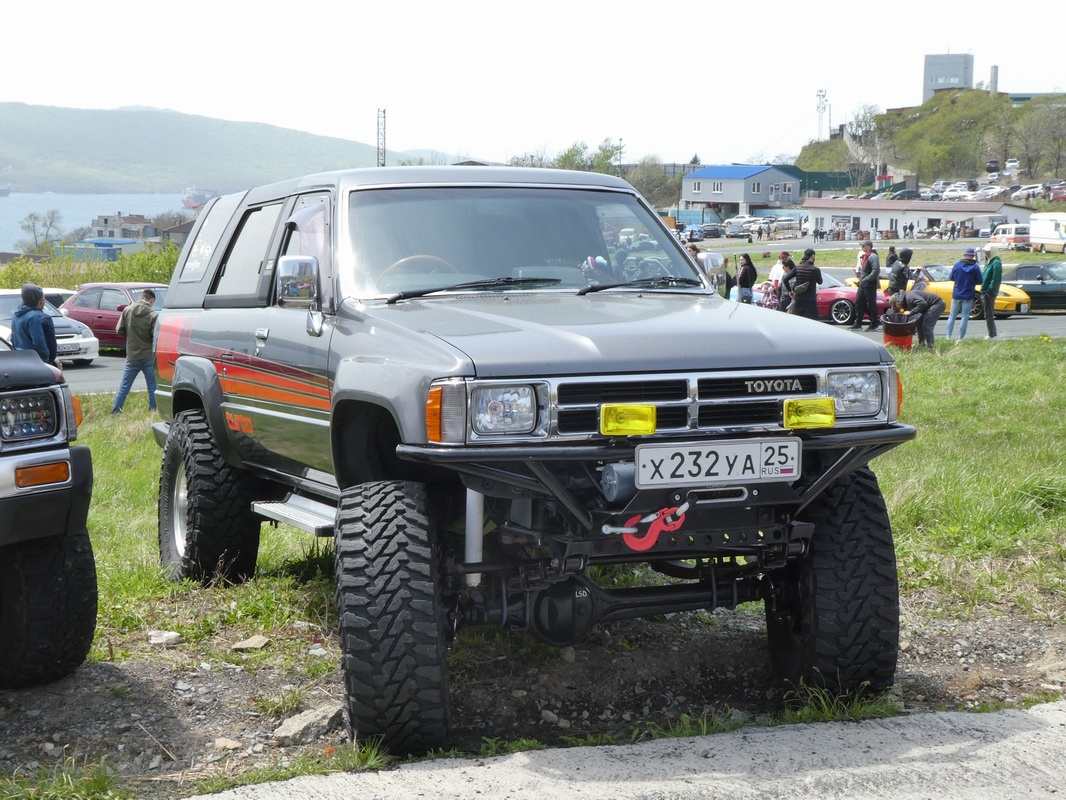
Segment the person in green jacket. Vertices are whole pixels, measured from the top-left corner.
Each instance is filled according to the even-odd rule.
[[[1002,268],[1001,259],[997,256],[992,254],[992,244],[984,244],[983,249],[986,259],[982,275],[981,297],[987,329],[987,338],[994,340],[997,336],[994,311],[995,305],[995,300],[998,295],[1002,278]]]

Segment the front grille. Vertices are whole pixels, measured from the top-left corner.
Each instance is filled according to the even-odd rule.
[[[557,406],[555,432],[562,436],[595,436],[599,434],[599,408],[604,403],[652,404],[656,406],[656,430],[663,433],[741,427],[765,427],[781,425],[783,400],[789,397],[816,396],[819,390],[819,376],[811,374],[775,374],[748,375],[672,377],[663,379],[629,380],[581,379],[560,381],[554,390]]]

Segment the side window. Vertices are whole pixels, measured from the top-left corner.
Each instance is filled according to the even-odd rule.
[[[104,289],[100,297],[99,308],[103,310],[117,311],[119,307],[126,305],[130,302],[125,292],[114,289]]]
[[[1038,280],[1040,277],[1040,267],[1023,267],[1018,269],[1017,274],[1017,278],[1020,280]]]
[[[221,270],[212,293],[216,295],[254,295],[257,291],[260,274],[270,241],[281,210],[281,203],[248,210],[229,250],[224,257]]]
[[[321,273],[327,276],[331,271],[331,255],[329,221],[329,196],[325,194],[303,195],[297,201],[287,222],[289,232],[281,255],[296,255],[313,256],[318,260]]]
[[[81,293],[77,298],[72,301],[72,305],[79,307],[92,308],[99,308],[100,304],[100,299],[103,291],[102,288],[92,288]]]

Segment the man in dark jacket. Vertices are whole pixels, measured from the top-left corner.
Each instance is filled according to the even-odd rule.
[[[54,325],[49,315],[43,311],[45,300],[43,290],[38,286],[31,284],[24,284],[21,291],[22,303],[13,314],[11,330],[12,346],[17,350],[35,350],[45,363],[56,365],[57,345]]]
[[[934,350],[934,329],[937,321],[946,308],[946,302],[938,295],[922,290],[912,290],[899,293],[893,296],[893,308],[900,310],[916,323],[919,344]]]
[[[143,372],[147,386],[149,410],[156,410],[155,393],[156,387],[153,338],[155,324],[158,312],[154,311],[155,291],[145,287],[139,299],[124,308],[116,328],[116,332],[126,336],[126,363],[120,386],[113,405],[112,414],[121,413],[126,398],[137,375]]]
[[[904,248],[899,252],[899,258],[892,265],[889,271],[888,284],[887,290],[891,296],[895,296],[901,291],[906,291],[911,277],[911,272],[909,266],[913,253],[912,249]]]
[[[809,248],[804,251],[803,260],[787,277],[786,285],[793,295],[792,314],[813,319],[818,319],[817,304],[817,286],[823,282],[821,271],[815,264],[816,253],[813,249]]]
[[[855,329],[861,328],[864,315],[868,315],[870,319],[870,325],[868,330],[873,331],[879,329],[876,295],[880,291],[879,280],[880,266],[879,257],[871,241],[867,239],[862,246],[863,252],[859,274],[859,283],[856,295],[855,320],[851,327]]]

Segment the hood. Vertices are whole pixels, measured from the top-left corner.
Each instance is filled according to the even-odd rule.
[[[38,310],[24,305],[20,305],[13,313],[13,317],[20,317],[24,316],[32,311]]]
[[[135,300],[134,302],[130,303],[128,307],[132,316],[141,317],[151,314],[154,309],[153,306],[142,300]]]
[[[364,306],[361,310],[382,330],[394,327],[437,337],[468,357],[478,377],[490,377],[771,368],[891,363],[891,355],[879,344],[820,322],[726,300],[711,294],[605,292],[583,295],[519,292],[423,298],[387,305]]]

